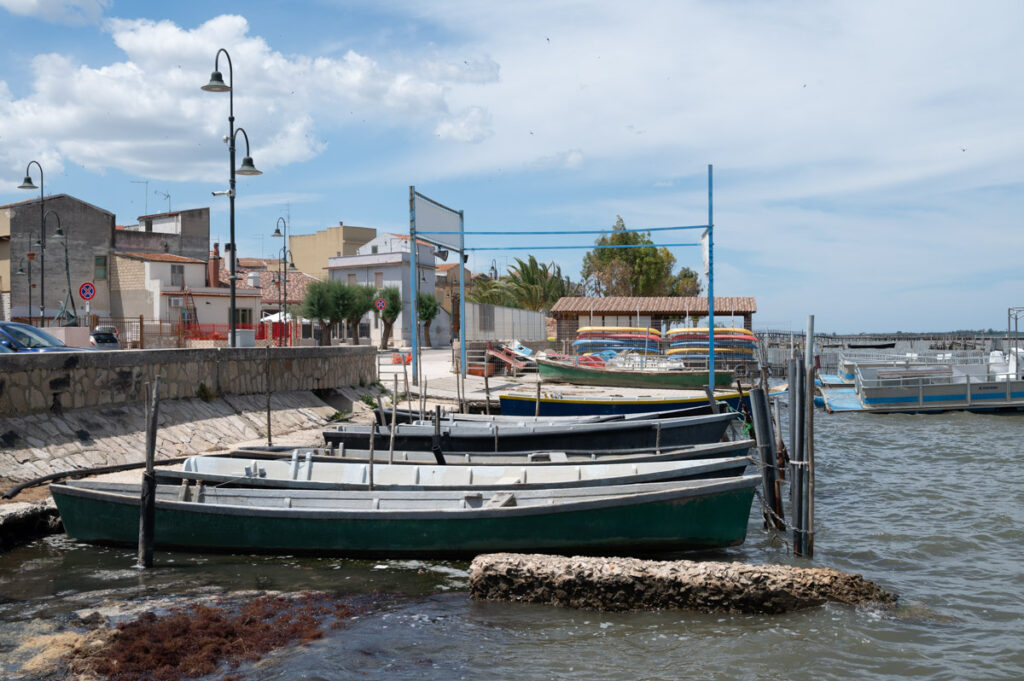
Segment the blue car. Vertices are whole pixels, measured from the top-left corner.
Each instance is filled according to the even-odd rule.
[[[26,324],[14,322],[0,322],[0,344],[5,351],[18,352],[82,351],[84,348],[71,347],[66,345],[60,340],[40,329]]]

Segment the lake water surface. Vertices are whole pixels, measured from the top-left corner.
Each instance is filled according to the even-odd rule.
[[[468,563],[441,561],[374,561],[156,552],[157,569],[136,571],[133,551],[89,546],[56,535],[0,555],[0,678],[15,678],[21,661],[14,647],[25,635],[73,625],[72,613],[101,601],[251,589],[294,591],[312,589],[351,594],[382,594],[373,607],[350,624],[305,647],[283,651],[260,664],[240,669],[245,679],[559,679],[585,681],[600,679],[1024,679],[1024,518],[1023,415],[916,415],[818,414],[815,421],[817,474],[815,557],[811,560],[792,559],[788,545],[762,532],[759,510],[752,511],[747,542],[741,547],[700,555],[708,559],[821,566],[862,574],[902,597],[896,610],[878,610],[831,605],[782,616],[721,615],[680,612],[610,614],[541,606],[473,602],[466,593]]]

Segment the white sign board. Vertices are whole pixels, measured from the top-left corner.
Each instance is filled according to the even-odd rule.
[[[438,205],[416,193],[414,197],[415,227],[417,233],[427,240],[447,246],[458,251],[460,244],[460,217],[458,213]],[[438,234],[432,232],[443,232]]]

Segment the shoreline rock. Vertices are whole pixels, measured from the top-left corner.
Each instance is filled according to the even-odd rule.
[[[547,555],[502,553],[476,556],[470,567],[470,594],[473,599],[556,605],[582,609],[614,611],[677,609],[711,612],[778,614],[834,602],[850,605],[874,604],[893,605],[898,598],[862,576],[827,568],[806,568],[783,565],[751,565],[735,562],[655,561],[630,558],[567,557]]]

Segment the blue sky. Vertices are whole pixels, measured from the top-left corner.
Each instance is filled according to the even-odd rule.
[[[147,212],[210,206],[212,239],[227,242],[227,200],[210,194],[227,186],[227,94],[203,93],[218,47],[229,50],[234,66],[236,124],[246,129],[261,177],[238,177],[237,228],[240,255],[275,257],[281,242],[270,238],[278,217],[289,215],[296,235],[343,222],[407,233],[409,186],[465,213],[467,230],[609,229],[619,214],[631,228],[706,223],[706,167],[715,165],[715,293],[757,297],[756,328],[801,329],[810,313],[821,331],[922,331],[1005,326],[1006,307],[1024,305],[1024,124],[1023,2],[924,2],[568,2],[529,0],[511,3],[294,0],[290,2],[145,3],[110,0],[0,0],[0,203],[29,198],[16,188],[30,159],[44,165],[47,193],[69,193],[113,212],[126,224]],[[468,237],[468,246],[531,246],[533,254],[577,277],[584,250],[545,250],[544,246],[593,244],[594,235],[548,237]],[[472,270],[500,269],[526,251],[474,252]],[[700,249],[675,248],[679,263],[700,270]],[[693,232],[660,232],[655,241],[693,242]]]

